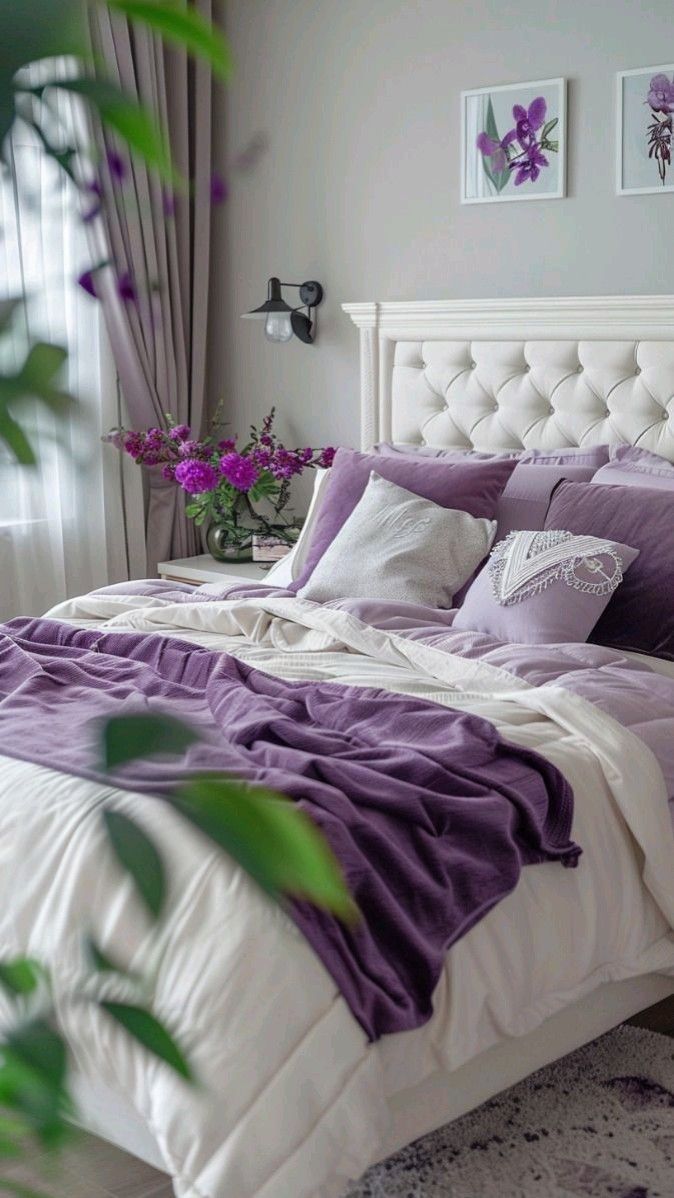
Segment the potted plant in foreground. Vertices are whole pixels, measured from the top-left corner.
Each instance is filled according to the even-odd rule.
[[[167,414],[167,429],[151,428],[144,431],[116,429],[106,438],[127,453],[141,466],[159,468],[166,479],[173,481],[191,497],[185,512],[199,526],[206,524],[206,545],[213,557],[221,561],[275,560],[290,548],[298,536],[299,528],[288,509],[292,479],[308,469],[331,466],[335,451],[332,447],[286,449],[273,430],[275,411],[273,407],[259,429],[252,424],[247,442],[239,448],[238,437],[219,439],[214,435],[194,440],[189,426],[177,424]]]

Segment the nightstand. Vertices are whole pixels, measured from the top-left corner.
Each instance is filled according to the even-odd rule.
[[[223,579],[236,583],[249,584],[265,584],[268,570],[262,563],[246,562],[218,562],[207,553],[196,556],[158,563],[158,574],[161,579],[198,585],[205,583],[217,582]]]

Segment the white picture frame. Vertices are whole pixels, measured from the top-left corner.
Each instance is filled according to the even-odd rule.
[[[665,182],[661,178],[658,158],[649,158],[649,122],[653,123],[658,115],[648,104],[649,83],[658,76],[669,76],[674,98],[674,63],[660,66],[636,68],[619,72],[616,76],[616,192],[618,196],[654,194],[667,194],[674,191],[674,163],[662,163],[665,169]],[[670,146],[674,157],[674,139],[670,139]],[[674,110],[670,115],[674,121]],[[647,181],[650,175],[653,181]]]
[[[567,91],[565,78],[547,79],[466,90],[461,93],[461,204],[467,204],[560,199],[566,196],[566,171]],[[490,172],[488,167],[493,159],[485,166],[485,155],[478,149],[477,136],[487,132],[489,101],[494,115],[498,109],[497,132],[505,139],[518,123],[508,113],[516,103],[527,110],[536,98],[544,99],[546,107],[546,118],[540,130],[545,130],[549,121],[554,121],[554,135],[547,144],[557,143],[557,150],[551,151],[538,146],[548,164],[538,166],[538,174],[534,179],[531,173],[516,186],[517,168],[508,169],[508,179],[504,168],[499,172]],[[516,138],[504,150],[508,162],[525,153],[523,145]],[[537,163],[533,161],[531,172],[535,172]]]

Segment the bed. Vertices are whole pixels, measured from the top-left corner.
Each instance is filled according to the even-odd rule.
[[[280,680],[315,679],[415,696],[490,719],[507,741],[536,750],[558,767],[576,792],[574,837],[583,847],[582,869],[566,872],[550,862],[524,871],[516,889],[452,948],[435,992],[433,1017],[421,1027],[369,1042],[327,973],[284,913],[270,906],[237,867],[207,852],[196,836],[142,795],[120,790],[115,799],[149,826],[171,861],[176,897],[157,944],[153,1001],[188,1048],[205,1085],[194,1093],[94,1014],[63,1015],[77,1065],[76,1090],[84,1123],[101,1135],[173,1176],[176,1198],[337,1198],[369,1165],[674,992],[674,839],[670,777],[638,714],[654,669],[662,684],[657,723],[671,742],[674,731],[674,665],[659,660],[622,662],[620,685],[633,693],[635,714],[620,721],[566,684],[566,676],[596,667],[572,655],[560,663],[554,685],[540,686],[526,668],[515,672],[498,652],[481,656],[441,650],[404,626],[272,592],[227,598],[158,585],[108,589],[68,601],[49,616],[77,629],[160,635],[229,654]],[[348,304],[344,309],[360,330],[362,447],[387,439],[403,446],[490,450],[591,445],[617,441],[641,445],[674,462],[674,436],[667,411],[674,392],[674,297],[658,297]],[[67,994],[78,967],[83,914],[106,909],[95,929],[104,945],[118,945],[130,962],[143,959],[148,935],[129,888],[102,857],[100,834],[84,816],[112,793],[99,783],[9,756],[0,759],[3,876],[12,882],[0,905],[0,953],[29,952],[52,963],[58,1000]],[[607,656],[598,667],[609,680],[613,663]]]

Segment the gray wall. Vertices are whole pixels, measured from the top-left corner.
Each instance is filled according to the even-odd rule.
[[[224,393],[239,428],[276,401],[283,412],[283,429],[303,443],[358,443],[358,332],[339,309],[344,300],[674,292],[674,195],[615,197],[615,71],[674,60],[674,13],[671,0],[530,0],[460,3],[449,0],[228,0],[226,22],[238,67],[217,126],[224,161],[257,130],[267,131],[270,148],[252,176],[236,178],[230,202],[221,210],[214,253],[221,273],[211,311],[211,384],[213,395]],[[568,199],[532,203],[465,206],[459,204],[459,92],[465,88],[557,76],[569,79]],[[326,288],[317,346],[269,345],[258,322],[242,322],[238,314],[261,302],[270,273],[294,280],[317,277]]]

